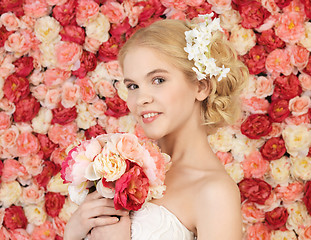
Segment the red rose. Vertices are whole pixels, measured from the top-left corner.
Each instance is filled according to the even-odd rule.
[[[150,0],[145,2],[141,1],[142,2],[138,2],[133,6],[136,6],[143,7],[143,8],[139,16],[138,22],[143,22],[151,18],[157,18],[163,14],[166,8],[163,6],[159,0]]]
[[[73,121],[77,118],[77,114],[76,107],[74,106],[70,108],[66,108],[60,104],[60,105],[58,108],[52,109],[53,118],[51,122],[51,124],[53,124],[57,123],[61,125],[65,125],[72,122]]]
[[[289,101],[284,99],[277,99],[279,100],[272,101],[268,109],[268,111],[269,115],[273,122],[281,122],[285,119],[290,115],[289,105]]]
[[[13,31],[10,31],[10,32],[6,30],[6,29],[3,25],[0,29],[0,47],[4,47],[4,44],[7,39],[12,32],[13,34]]]
[[[292,0],[274,0],[276,4],[279,8],[283,9],[283,8],[288,6]],[[303,3],[303,0],[302,1]]]
[[[107,106],[107,110],[105,113],[105,115],[110,116],[117,118],[127,115],[129,112],[129,110],[125,101],[124,101],[117,95],[113,96],[115,97],[110,98],[106,98],[105,101]]]
[[[16,109],[13,115],[15,123],[16,122],[26,122],[30,121],[36,116],[40,109],[40,103],[31,95],[28,96],[28,97],[21,100],[16,103]]]
[[[246,54],[243,56],[244,62],[247,66],[251,74],[258,74],[262,72],[265,72],[265,64],[268,53],[266,52],[264,47],[260,45],[256,45]]]
[[[123,45],[126,39],[127,32],[132,30],[130,29],[132,29],[128,19],[127,16],[122,23],[115,24],[111,24],[110,32],[111,36],[116,37],[114,38],[120,39],[122,45]]]
[[[102,134],[106,134],[106,132],[104,128],[98,124],[97,124],[93,126],[92,125],[89,129],[88,128],[85,132],[86,139],[88,140]]]
[[[310,75],[311,77],[311,56],[310,54],[307,65],[306,66],[303,70],[303,72],[304,72]]]
[[[263,136],[265,136],[269,133],[271,132],[272,128],[270,119],[267,115],[263,114],[251,114],[241,125],[241,133],[245,135],[251,139],[258,139]]]
[[[279,229],[285,225],[287,221],[287,219],[289,215],[286,208],[282,207],[278,207],[270,211],[265,213],[265,220],[267,224],[267,227],[272,230],[276,230]]]
[[[264,20],[268,17],[270,16],[270,15],[269,11],[262,6],[260,2],[256,1],[248,1],[245,3],[243,3],[239,5],[238,10],[242,18],[242,22],[241,25],[245,28],[249,29],[258,27],[263,24]]]
[[[2,160],[0,160],[0,185],[2,181],[1,182],[1,178],[3,170],[4,165],[3,164]]]
[[[61,38],[63,41],[67,41],[76,43],[80,45],[83,45],[85,40],[85,30],[81,27],[74,25],[67,25],[63,27],[63,28],[60,32]]]
[[[68,0],[67,2],[61,5],[57,5],[53,8],[53,12],[52,16],[63,26],[74,24],[76,23],[75,18],[75,10],[77,5],[77,1],[75,0]]]
[[[39,141],[41,147],[40,150],[42,151],[43,155],[43,159],[47,160],[51,155],[54,150],[58,147],[58,145],[53,143],[48,137],[47,135],[41,134],[37,134],[37,137]]]
[[[301,2],[304,6],[304,10],[306,15],[310,20],[311,16],[311,4],[310,0],[301,0]]]
[[[13,63],[15,67],[15,74],[18,76],[23,77],[27,77],[32,71],[34,67],[33,64],[33,59],[32,57],[28,57],[24,56],[25,57],[22,57],[13,62]]]
[[[285,99],[290,100],[290,99],[300,95],[302,93],[302,89],[298,78],[296,75],[292,74],[288,76],[280,76],[276,78],[274,82],[275,86],[273,94],[271,100],[272,98],[272,101],[276,99]]]
[[[3,225],[8,229],[13,230],[19,228],[27,229],[26,228],[28,222],[23,209],[21,206],[17,206],[13,205],[5,209],[5,213],[3,221]]]
[[[311,181],[307,181],[309,182],[306,182],[304,189],[304,194],[303,201],[305,204],[308,212],[311,216]]]
[[[98,55],[97,57],[99,61],[106,62],[107,62],[118,59],[117,58],[117,54],[118,56],[119,49],[123,43],[120,44],[120,42],[115,36],[111,36],[108,41],[105,42],[101,44],[98,51]]]
[[[284,140],[280,137],[272,137],[271,139],[267,140],[263,146],[261,147],[260,151],[264,159],[271,161],[271,160],[275,160],[280,158],[286,153],[286,149]]]
[[[268,183],[263,180],[255,178],[245,178],[240,182],[238,184],[241,194],[241,198],[246,199],[247,199],[251,202],[254,202],[260,204],[265,204],[265,202],[269,197],[271,193],[272,188]]]
[[[97,59],[95,54],[87,51],[83,51],[80,61],[80,68],[75,71],[71,71],[73,72],[71,73],[79,78],[84,78],[89,71],[94,71],[97,65]]]
[[[65,196],[60,194],[61,193],[47,192],[45,195],[45,206],[46,212],[49,216],[53,217],[57,217],[65,202]]]
[[[15,74],[8,76],[7,79],[6,79],[3,87],[4,95],[8,100],[14,103],[18,102],[21,99],[26,97],[30,92],[28,79],[24,77],[20,77]]]
[[[277,36],[276,35],[273,29],[269,29],[269,30],[264,31],[257,35],[257,38],[258,44],[263,45],[268,53],[269,53],[276,49],[277,48],[284,48],[286,45],[284,41],[282,40]]]
[[[198,17],[198,15],[202,15],[209,14],[212,12],[212,5],[205,1],[201,5],[197,7],[198,6],[190,6],[188,7],[186,12],[187,16],[187,19],[191,19],[190,20],[196,17]],[[216,14],[213,16],[217,16],[217,14],[213,13]]]
[[[23,0],[1,0],[0,3],[0,15],[7,12],[12,12],[18,17],[20,17],[24,15],[23,6]]]
[[[145,201],[148,195],[149,183],[148,179],[140,166],[136,165],[129,170],[129,171],[124,174],[116,181],[115,190],[114,203],[116,211],[117,210],[124,208],[128,210],[132,210],[136,211],[139,210]]]
[[[308,152],[307,157],[311,157],[311,147],[310,147]]]
[[[42,172],[39,174],[33,177],[35,183],[40,186],[45,188],[46,189],[48,183],[52,177],[53,176],[57,174],[60,170],[60,166],[58,166],[54,163],[50,161],[44,161],[43,168]]]

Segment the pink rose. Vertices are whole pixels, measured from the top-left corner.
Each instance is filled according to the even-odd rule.
[[[74,42],[82,46],[85,40],[85,30],[81,27],[74,25],[65,25],[61,31],[59,33],[62,38],[62,41]]]
[[[71,75],[70,71],[65,71],[61,69],[57,68],[48,68],[44,73],[44,84],[47,86],[55,86],[63,84]]]
[[[76,20],[79,26],[84,26],[86,25],[96,18],[99,12],[99,6],[95,1],[91,0],[78,0],[78,4],[76,10]]]
[[[30,121],[36,116],[40,109],[40,103],[32,96],[30,95],[26,98],[22,99],[16,103],[16,109],[13,115],[15,123],[16,122],[26,122]]]
[[[94,117],[99,118],[105,116],[105,111],[106,113],[107,107],[105,101],[101,99],[98,99],[97,101],[93,103],[88,106],[88,110]]]
[[[4,130],[9,128],[11,124],[11,117],[7,114],[4,112],[0,112],[0,130]]]
[[[32,184],[28,186],[23,188],[22,194],[21,196],[22,200],[21,201],[25,204],[37,204],[43,201],[44,199],[44,189],[35,184]]]
[[[194,19],[192,18],[199,16],[197,15],[202,15],[213,12],[212,11],[212,8],[213,6],[207,2],[203,2],[199,7],[188,7],[187,12],[187,19]]]
[[[310,123],[310,119],[311,119],[309,114],[307,113],[302,115],[296,116],[294,116],[292,115],[286,118],[285,121],[286,124],[299,125],[304,124],[308,124]]]
[[[277,137],[281,136],[281,134],[283,130],[283,124],[281,123],[275,123],[275,122],[270,125],[272,125],[272,129],[270,133],[266,136],[269,138],[273,137]]]
[[[220,14],[226,11],[231,9],[231,0],[208,0],[207,2],[212,5],[212,10],[217,13]],[[188,3],[189,2],[196,2],[197,6],[202,4],[205,1],[191,1],[187,0],[187,2],[187,4],[191,6],[195,6],[195,5],[189,4]]]
[[[16,109],[14,103],[13,103],[6,98],[5,97],[1,99],[0,102],[0,108],[3,112],[4,111],[9,114],[13,114],[14,113]]]
[[[6,28],[9,31],[14,31],[18,30],[20,23],[19,19],[18,19],[14,13],[10,12],[5,12],[7,13],[2,14],[0,18],[1,22]]]
[[[29,83],[28,79],[24,77],[20,77],[15,74],[12,74],[6,79],[4,84],[3,87],[4,96],[11,101],[15,103],[24,98],[30,93],[29,84]]]
[[[42,101],[44,100],[48,90],[47,86],[44,84],[40,84],[37,86],[32,86],[30,89],[30,90],[32,94],[37,100]]]
[[[25,229],[19,228],[18,229],[10,230],[10,239],[13,240],[30,240],[31,238],[30,236]]]
[[[53,226],[56,232],[56,234],[62,237],[63,237],[64,233],[65,225],[66,227],[66,222],[61,219],[58,217],[54,217],[53,220]]]
[[[12,52],[25,53],[28,49],[25,47],[27,43],[24,36],[19,32],[14,32],[8,36],[6,42],[5,40],[4,47],[6,51]]]
[[[62,85],[61,102],[61,103],[64,107],[69,108],[74,107],[80,97],[80,87],[77,85],[70,82],[66,82]]]
[[[102,97],[106,97],[110,98],[114,97],[116,93],[116,89],[114,87],[111,82],[107,81],[98,81],[95,85],[95,89],[97,94],[98,94]]]
[[[101,42],[97,40],[86,36],[85,41],[83,47],[86,50],[90,52],[95,53],[97,52],[101,44]]]
[[[302,72],[298,77],[298,78],[303,90],[305,91],[309,90],[310,92],[311,88],[311,76],[308,74]]]
[[[43,169],[43,161],[42,157],[38,154],[30,154],[32,155],[23,156],[19,158],[20,163],[26,168],[27,172],[33,176],[37,175],[41,173]]]
[[[256,80],[256,88],[255,92],[256,96],[261,97],[259,98],[266,97],[272,95],[273,91],[273,82],[271,78],[268,78],[263,76],[259,76]]]
[[[36,20],[33,18],[29,16],[25,15],[20,18],[21,22],[21,25],[23,28],[34,29],[34,27]]]
[[[57,61],[57,65],[60,69],[65,70],[75,70],[76,66],[75,65],[80,58],[82,54],[82,46],[72,42],[60,42],[55,46],[55,50]]]
[[[83,77],[85,78],[80,78],[76,80],[76,83],[80,88],[81,99],[85,102],[89,103],[90,102],[96,97],[96,94],[93,82],[88,78],[90,77]]]
[[[268,228],[262,223],[256,223],[253,225],[248,225],[247,228],[246,233],[247,239],[262,240],[270,240],[270,236],[271,234]]]
[[[301,70],[306,67],[306,66],[308,62],[310,53],[309,52],[307,49],[301,46],[295,45],[291,45],[293,46],[288,46],[289,53],[291,57],[291,64],[297,67],[299,71],[300,70]]]
[[[101,13],[108,17],[110,23],[120,23],[125,19],[126,15],[123,7],[119,2],[111,0],[107,1],[105,1],[105,2],[100,8]]]
[[[291,74],[293,69],[293,68],[290,61],[290,57],[289,52],[283,49],[275,49],[267,56],[266,63],[266,67],[267,71],[274,75],[278,75],[277,76],[281,73],[282,73],[287,76]]]
[[[15,126],[11,126],[11,128],[5,130],[1,133],[0,140],[0,145],[4,147],[12,147],[14,145],[19,134],[19,131]]]
[[[34,18],[38,18],[49,15],[51,9],[49,5],[47,4],[45,0],[36,0],[35,2],[32,0],[24,0],[24,4],[23,7],[25,14],[26,15],[27,15]]]
[[[48,159],[51,155],[51,154],[57,147],[57,145],[52,142],[47,136],[48,135],[41,134],[37,134],[37,137],[39,141],[41,147],[40,148],[40,149],[43,153],[43,159]]]
[[[161,0],[160,2],[167,8],[175,8],[175,9],[183,11],[187,9],[187,3],[186,5],[185,1],[181,0]]]
[[[61,96],[62,90],[60,86],[56,88],[52,88],[48,89],[48,90],[45,96],[44,103],[43,105],[48,108],[50,109],[54,109],[55,108],[60,104],[61,100]]]
[[[293,181],[295,182],[290,183],[289,182],[287,186],[282,186],[278,185],[275,189],[275,191],[279,199],[280,198],[285,203],[291,203],[293,202],[301,199],[303,195],[303,191],[304,187],[303,183],[297,181]]]
[[[309,108],[311,107],[311,101],[309,96],[303,96],[299,97],[297,96],[291,99],[290,98],[289,105],[289,109],[294,116],[299,116],[307,113]]]
[[[244,172],[244,176],[247,178],[253,177],[254,178],[262,178],[269,169],[269,162],[264,159],[263,158],[259,151],[254,151],[249,154],[250,155],[245,156],[244,160],[242,163],[242,167]]]
[[[305,9],[304,4],[305,0],[292,0],[289,5],[285,7],[282,9],[284,13],[294,12],[299,14],[300,18],[300,19],[302,22],[305,21],[307,9]]]
[[[52,153],[50,159],[52,161],[56,164],[58,165],[62,165],[63,161],[64,162],[67,155],[65,150],[67,149],[64,148],[56,148]]]
[[[233,157],[231,153],[229,152],[224,152],[218,151],[217,150],[216,155],[220,161],[221,161],[223,165],[225,165],[229,163],[233,162]]]
[[[140,166],[144,165],[143,164],[142,157],[143,159],[143,149],[139,142],[138,143],[138,139],[135,135],[131,134],[123,134],[119,140],[116,144],[116,147],[117,149],[124,158],[134,162]]]
[[[32,240],[54,240],[56,235],[55,231],[51,222],[49,221],[47,221],[41,225],[35,227],[32,233]]]
[[[246,201],[247,202],[244,202],[241,209],[242,213],[243,220],[248,222],[249,223],[263,222],[265,218],[265,212],[261,209],[257,208],[255,203],[250,202]]]
[[[18,137],[16,141],[17,150],[18,150],[20,156],[25,156],[33,153],[37,153],[38,152],[40,147],[38,139],[31,133],[29,132],[22,132]]]
[[[249,98],[242,98],[242,109],[245,111],[247,111],[253,114],[260,114],[267,113],[268,109],[270,104],[269,104],[268,100],[261,98],[256,97],[253,97]]]
[[[106,68],[109,75],[113,78],[118,79],[122,79],[123,75],[122,76],[122,71],[118,61],[108,61],[110,62],[104,63],[105,67]]]
[[[303,4],[304,8],[305,15],[309,18],[311,17],[311,6],[310,2],[305,0],[301,0],[301,4]]]
[[[64,125],[55,124],[50,126],[48,133],[49,138],[52,142],[56,144],[60,144],[61,147],[66,147],[74,141],[75,141],[77,134],[78,127],[77,127],[76,123],[72,122],[71,123]]]
[[[2,181],[5,182],[10,182],[16,180],[17,177],[21,177],[22,176],[27,175],[27,171],[26,171],[25,167],[16,160],[12,159],[7,159],[5,160],[4,161],[3,172],[1,178]]]

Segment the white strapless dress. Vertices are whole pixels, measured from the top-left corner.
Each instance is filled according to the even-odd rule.
[[[189,231],[179,220],[175,215],[162,206],[161,206],[148,202],[142,206],[140,210],[131,213],[132,226],[131,227],[132,240],[192,240],[196,239],[193,232]]]

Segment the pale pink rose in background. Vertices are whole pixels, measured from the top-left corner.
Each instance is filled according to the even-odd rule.
[[[68,1],[69,0],[46,0],[47,4],[52,5],[52,6],[55,5],[62,5]]]
[[[24,167],[26,168],[27,172],[33,176],[37,175],[41,173],[43,169],[43,159],[37,154],[32,154],[30,155],[24,156],[19,158],[19,160]]]
[[[7,13],[3,13],[0,18],[1,22],[5,27],[7,30],[8,31],[14,31],[18,30],[18,29],[20,25],[20,21],[16,16],[14,13],[10,12],[5,12]]]
[[[84,49],[90,52],[95,53],[97,52],[101,44],[102,43],[98,40],[87,36],[86,35],[85,40],[83,47]]]
[[[277,137],[281,136],[283,128],[284,128],[284,125],[281,123],[272,123],[271,126],[272,124],[272,129],[270,133],[266,136],[268,138]]]
[[[29,51],[29,56],[33,57],[33,65],[35,69],[35,70],[40,69],[41,69],[42,65],[41,64],[42,58],[43,60],[42,54],[39,48],[39,45],[34,45],[36,46],[32,47],[36,49],[31,49],[30,53]]]
[[[290,56],[287,50],[281,49],[276,49],[269,53],[269,54],[267,57],[265,66],[266,66],[267,71],[271,73],[273,76],[277,76],[281,73],[282,73],[287,76],[291,74],[293,69],[293,68],[290,61]]]
[[[4,112],[0,112],[0,130],[4,130],[9,128],[11,125],[11,116]]]
[[[72,82],[66,81],[62,86],[61,100],[61,104],[66,108],[70,108],[76,105],[77,102],[80,97],[80,87],[77,85],[72,83]]]
[[[20,31],[25,40],[25,43],[22,50],[26,52],[26,51],[33,50],[38,50],[41,43],[37,38],[35,34],[32,30],[28,29],[21,29],[21,31]],[[36,68],[35,64],[34,67]],[[32,55],[31,53],[30,55]]]
[[[291,64],[297,67],[299,71],[306,67],[307,64],[309,59],[309,51],[305,48],[301,46],[295,45],[288,45],[287,48],[291,57]]]
[[[16,228],[18,229],[14,229],[9,231],[10,235],[10,239],[13,240],[31,240],[31,238],[27,231],[26,230],[21,228]]]
[[[25,15],[35,18],[38,18],[49,15],[51,10],[51,8],[46,2],[46,0],[35,0],[37,1],[29,0],[25,0],[24,3],[23,7]]]
[[[3,223],[3,219],[5,214],[5,209],[4,208],[0,208],[0,225],[4,224]]]
[[[53,220],[53,226],[56,232],[56,234],[62,237],[63,237],[64,233],[65,225],[66,227],[66,222],[61,219],[58,217],[54,217]]]
[[[231,31],[232,28],[234,28],[234,26],[239,24],[241,21],[241,17],[238,11],[233,9],[230,9],[219,16],[220,20],[220,24],[222,28],[228,30],[226,31]]]
[[[34,29],[35,21],[35,19],[29,16],[25,15],[21,17],[20,20],[21,21],[20,26],[22,28]]]
[[[296,181],[291,183],[290,183],[286,186],[282,186],[278,185],[275,189],[275,191],[278,197],[284,201],[284,203],[289,203],[299,200],[303,197],[303,192],[304,184],[300,182]]]
[[[99,12],[99,6],[95,1],[91,0],[78,0],[78,4],[76,10],[76,20],[79,26],[84,26],[93,21],[97,16]]]
[[[311,238],[311,225],[306,224],[305,226],[299,226],[297,233],[299,236],[299,240],[310,240]]]
[[[277,26],[275,30],[276,35],[281,38],[281,39],[287,43],[293,44],[299,41],[302,36],[303,36],[305,31],[303,21],[301,20],[301,16],[299,13],[295,12],[288,12],[282,14],[277,24]]]
[[[311,51],[311,22],[304,22],[305,32],[304,36],[301,38],[298,44],[303,46],[304,47],[308,50]]]
[[[221,161],[223,165],[225,165],[229,163],[233,162],[234,159],[233,158],[232,154],[229,152],[224,152],[218,151],[217,150],[216,155],[220,161]]]
[[[270,104],[267,100],[263,98],[259,98],[254,96],[255,97],[247,98],[241,98],[242,102],[242,109],[245,111],[255,114],[259,113],[262,114],[267,112]]]
[[[111,82],[104,80],[100,81],[98,81],[95,85],[95,90],[97,94],[99,94],[100,97],[111,97],[115,96],[116,92],[116,90],[112,84]]]
[[[101,13],[108,17],[110,23],[121,23],[125,19],[126,15],[123,7],[119,2],[111,0],[107,1],[100,7],[100,9]]]
[[[121,69],[121,68],[118,61],[116,60],[114,61],[110,61],[106,63],[104,63],[105,68],[106,68],[108,73],[112,79],[122,80],[123,79],[123,75]]]
[[[311,106],[311,101],[309,96],[300,96],[302,97],[297,96],[289,100],[289,109],[291,112],[293,116],[299,116],[307,113],[309,109]]]
[[[53,224],[49,221],[47,221],[43,224],[35,227],[31,235],[32,236],[31,240],[54,240],[56,235],[56,233],[53,227]]]
[[[22,188],[21,202],[24,204],[28,205],[29,204],[37,204],[43,201],[44,201],[44,195],[45,191],[43,187],[40,187],[36,184],[32,183],[32,184],[26,187]]]
[[[1,180],[4,182],[11,182],[15,180],[16,180],[16,178],[27,174],[25,167],[16,160],[14,159],[5,159],[3,163],[3,171],[1,176]]]
[[[5,227],[1,226],[0,229],[0,239],[7,240],[12,240],[10,238],[10,234]]]
[[[300,17],[301,22],[302,21],[305,21],[306,15],[304,10],[304,6],[301,0],[293,0],[293,2],[292,0],[288,6],[283,8],[282,10],[284,13],[293,12],[298,13]]]
[[[204,0],[185,0],[185,2],[187,5],[195,7],[199,6],[204,3]]]
[[[82,46],[79,45],[73,42],[60,42],[55,46],[55,50],[57,61],[57,66],[61,69],[68,71],[73,70],[75,70],[79,68],[78,66],[75,66],[79,60],[82,54]]]
[[[142,12],[143,11],[143,7],[141,6],[134,6],[134,2],[133,2],[129,0],[126,0],[122,2],[126,14],[129,20],[129,23],[131,27],[135,27],[137,25],[139,16]],[[164,5],[162,1],[160,2]]]
[[[310,92],[311,88],[311,76],[308,74],[302,72],[298,77],[299,80],[303,90],[305,91],[309,90]]]
[[[274,26],[277,22],[280,17],[280,13],[276,13],[272,15],[271,15],[264,20],[263,25],[262,23],[259,27],[255,28],[256,31],[261,32],[268,30],[274,27]]]
[[[220,14],[231,9],[231,0],[208,0],[206,1],[212,5],[212,10],[218,14]]]
[[[0,146],[0,157],[3,159],[13,158],[17,156],[17,154],[18,156],[17,151],[15,151],[15,147],[8,148]]]
[[[261,97],[259,98],[264,98],[268,96],[272,95],[274,88],[273,82],[272,78],[268,78],[263,76],[259,76],[256,80],[256,88],[255,92],[256,96]]]
[[[10,128],[3,131],[0,136],[0,145],[4,147],[12,147],[15,143],[19,134],[19,131],[17,127],[15,126],[11,126]]]
[[[4,111],[8,114],[10,115],[14,113],[16,108],[14,104],[15,103],[13,103],[6,98],[5,97],[1,99],[0,100],[0,110]]]
[[[75,122],[71,122],[71,123],[64,125],[55,124],[50,127],[48,132],[48,136],[53,143],[60,144],[60,147],[66,147],[76,140],[77,133],[78,129],[77,125]]]
[[[25,41],[25,37],[19,32],[15,32],[11,34],[5,42],[5,43],[4,47],[6,51],[13,52],[24,53],[21,51],[26,43]]]
[[[105,116],[105,112],[107,111],[107,106],[104,100],[100,99],[97,100],[97,101],[89,105],[88,106],[88,110],[94,117],[99,118]]]
[[[12,57],[9,57],[13,55],[6,55],[5,59],[1,65],[0,68],[0,78],[1,76],[4,80],[5,79],[15,71],[15,67],[12,63],[12,61],[4,61],[8,58],[12,59],[10,58]]]
[[[186,16],[185,12],[184,12],[180,10],[178,10],[174,8],[168,8],[165,12],[166,18],[170,19],[181,20],[186,20]]]
[[[107,117],[98,119],[98,124],[103,127],[106,131],[108,133],[117,133],[119,129],[119,122],[117,118],[105,116]]]
[[[48,68],[44,73],[44,82],[46,85],[47,86],[55,86],[63,84],[71,75],[71,72],[69,71],[65,71],[61,69],[57,68]]]
[[[85,102],[89,103],[93,101],[95,99],[96,95],[95,88],[93,83],[90,79],[89,77],[83,77],[85,78],[80,78],[76,80],[76,83],[80,88],[81,99]]]
[[[248,155],[247,155],[242,163],[242,167],[244,172],[244,176],[248,178],[252,177],[253,178],[259,178],[263,177],[265,173],[269,170],[269,162],[263,158],[260,152],[258,151],[253,151]]]
[[[268,199],[266,200],[264,205],[259,204],[255,203],[255,204],[259,209],[263,209],[265,212],[270,211],[274,209],[279,206],[280,206],[281,202],[281,201],[278,197],[274,190],[272,190],[270,195]]]
[[[271,236],[269,229],[262,223],[256,223],[253,225],[248,225],[246,231],[246,239],[251,240],[270,240],[270,234]]]
[[[251,202],[247,202],[247,201],[242,204],[241,212],[242,211],[243,222],[250,223],[263,222],[265,219],[265,212],[261,209],[257,208],[255,204]]]
[[[57,148],[56,148],[52,153],[50,157],[50,160],[59,165],[61,165],[66,158],[67,156],[65,149],[66,150],[65,148],[59,148],[61,147]]]
[[[276,4],[274,0],[261,0],[262,6],[268,10],[269,12],[273,14],[273,15],[278,13],[280,10],[278,6]]]
[[[175,9],[183,11],[187,9],[187,3],[183,0],[160,0],[161,4],[167,8],[175,8]]]
[[[48,90],[47,86],[44,84],[40,84],[37,86],[32,86],[30,87],[30,91],[35,98],[40,101],[43,101],[46,97]]]
[[[61,87],[57,87],[59,88],[49,89],[48,90],[44,100],[44,104],[43,104],[46,108],[53,109],[57,107],[61,100],[61,95],[62,91]]]
[[[39,141],[38,140],[36,136],[35,136],[30,132],[24,132],[20,134],[17,139],[16,142],[17,149],[20,156],[24,156],[29,155],[33,153],[37,153],[39,151],[40,147]]]
[[[236,25],[235,27],[231,29],[231,34],[229,40],[233,45],[233,46],[238,53],[239,55],[243,55],[247,53],[250,49],[256,45],[256,36],[253,30],[244,28],[240,25]]]
[[[29,82],[32,84],[36,86],[43,82],[44,78],[44,72],[43,72],[39,69],[35,69],[28,78]]]

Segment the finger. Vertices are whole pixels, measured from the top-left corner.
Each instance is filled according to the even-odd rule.
[[[87,206],[87,208],[95,208],[103,206],[107,207],[111,207],[114,208],[114,203],[112,199],[103,198],[103,197],[99,199],[94,199],[84,203],[85,206]]]
[[[119,216],[126,216],[128,215],[128,211],[119,210],[115,210],[114,208],[102,206],[98,206],[100,207],[88,209],[85,213],[85,217],[88,218],[93,218],[101,216],[110,216],[114,215]]]
[[[92,227],[96,227],[101,226],[111,225],[116,223],[120,221],[119,220],[117,217],[109,217],[103,216],[105,217],[99,217],[91,219],[91,221]]]
[[[95,191],[91,193],[86,196],[85,201],[88,201],[96,199],[103,198],[103,196],[98,193],[100,192],[97,191]]]

